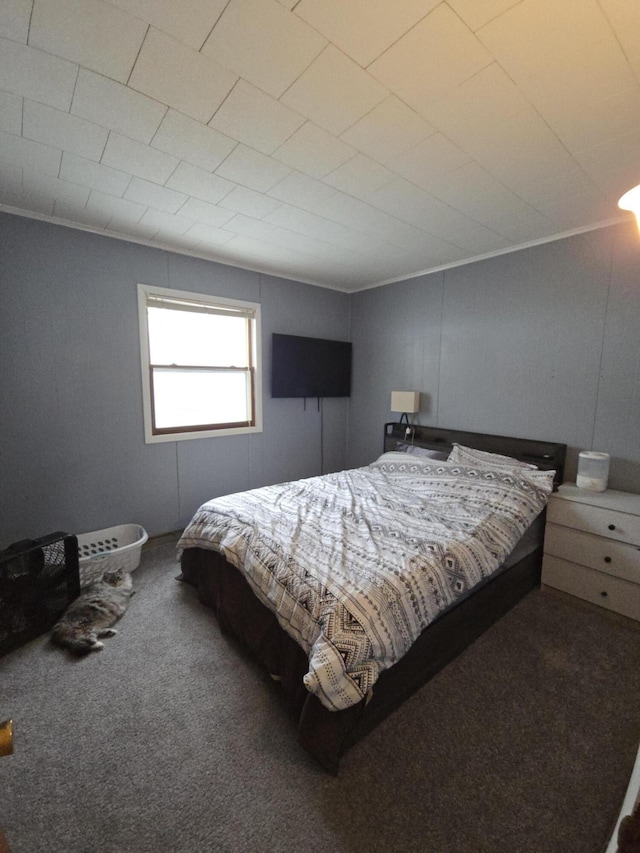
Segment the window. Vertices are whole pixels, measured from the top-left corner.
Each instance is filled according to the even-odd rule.
[[[139,284],[138,289],[145,427],[145,441],[153,442],[261,431],[261,385],[259,365],[260,308],[258,304],[160,288]]]

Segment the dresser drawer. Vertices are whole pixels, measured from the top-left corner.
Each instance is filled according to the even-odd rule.
[[[552,498],[549,503],[547,511],[547,522],[562,525],[612,539],[633,544],[640,545],[640,516],[574,501]]]
[[[544,551],[549,554],[635,583],[640,584],[640,547],[586,533],[570,528],[547,524],[545,531]]]
[[[542,583],[633,619],[640,620],[640,586],[575,564],[547,554],[543,558],[542,575]]]

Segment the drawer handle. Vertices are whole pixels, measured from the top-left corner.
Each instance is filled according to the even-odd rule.
[[[609,526],[608,524],[608,529],[613,531],[614,529],[615,531],[616,527],[614,524],[610,524]]]
[[[600,594],[601,596],[606,598],[608,595],[609,594],[605,591],[602,591]]]
[[[612,562],[612,558],[608,556],[607,555],[604,559],[605,564],[606,563],[610,563]]]

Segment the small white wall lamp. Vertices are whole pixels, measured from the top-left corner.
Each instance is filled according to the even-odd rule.
[[[420,393],[416,391],[392,391],[391,396],[391,400],[390,411],[398,413],[402,413],[400,418],[399,423],[405,422],[409,425],[408,413],[415,413],[419,411],[420,407]]]
[[[625,193],[618,201],[618,205],[621,209],[630,211],[634,213],[640,230],[640,185],[637,185]]]

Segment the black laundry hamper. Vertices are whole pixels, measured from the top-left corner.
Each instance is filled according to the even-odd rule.
[[[80,594],[78,549],[77,536],[62,532],[55,532],[40,538],[17,542],[0,552],[0,657],[34,638],[50,630],[71,601]]]

